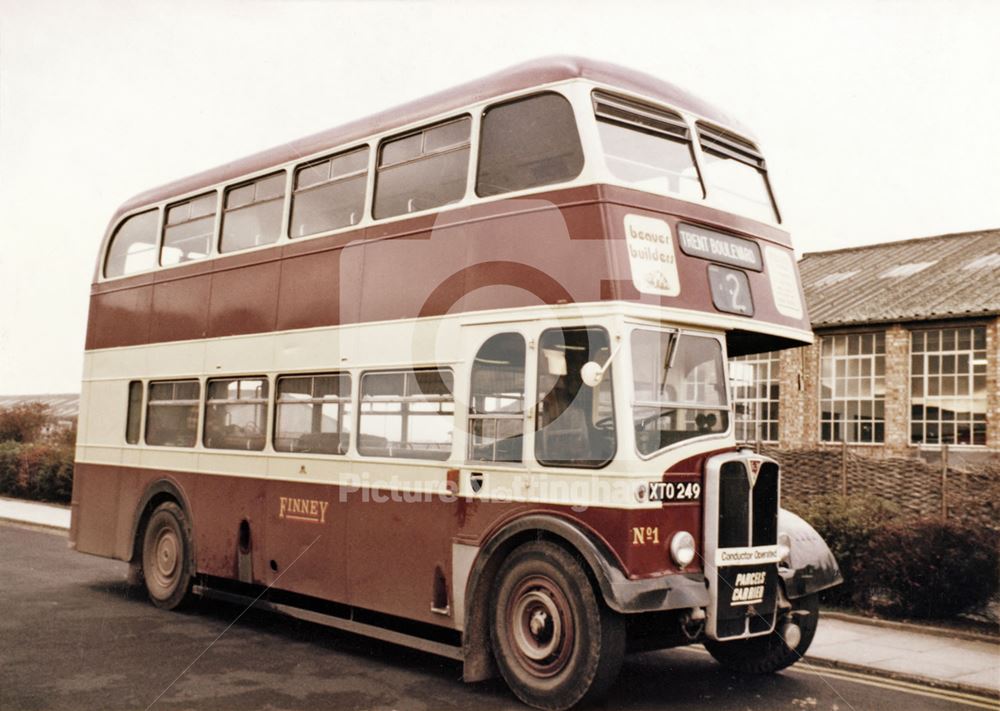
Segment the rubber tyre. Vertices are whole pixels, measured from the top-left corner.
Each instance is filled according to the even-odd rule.
[[[528,705],[549,711],[562,711],[579,703],[599,698],[617,678],[624,657],[626,637],[624,620],[600,601],[579,561],[563,548],[550,542],[536,541],[515,549],[502,565],[490,603],[489,617],[492,649],[502,676],[516,696]]]
[[[193,574],[191,537],[188,519],[182,508],[174,502],[166,502],[157,507],[151,515],[145,527],[142,551],[142,575],[149,598],[154,605],[163,609],[175,609],[189,600]]]
[[[788,646],[779,633],[785,619],[779,618],[775,631],[768,635],[745,640],[722,642],[706,640],[704,644],[706,648],[716,660],[726,667],[740,673],[761,675],[774,673],[799,661],[806,653],[815,635],[819,619],[818,596],[814,594],[793,601],[793,612],[798,611],[808,612],[808,615],[797,615],[796,618],[801,629],[801,638],[799,644],[793,649]]]

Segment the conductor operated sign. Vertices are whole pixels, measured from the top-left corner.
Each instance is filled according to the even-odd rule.
[[[633,283],[635,287],[640,293],[667,296],[676,296],[681,292],[672,235],[668,223],[662,220],[628,213],[624,218],[624,225]]]

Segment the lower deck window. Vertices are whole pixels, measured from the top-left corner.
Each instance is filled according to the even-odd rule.
[[[204,443],[206,448],[249,450],[263,450],[266,438],[266,415],[268,392],[267,379],[256,377],[212,380],[208,382],[208,397],[206,406]]]
[[[194,447],[197,437],[197,428],[200,399],[200,383],[195,380],[153,382],[149,384],[145,442],[150,445]]]
[[[346,374],[318,375],[282,377],[278,379],[274,448],[279,451],[292,452],[335,454],[347,453],[349,438],[350,406],[350,376]]]
[[[473,461],[496,462],[522,462],[524,416],[525,340],[519,333],[502,333],[489,338],[479,350],[473,363],[471,375],[471,393],[468,420],[469,447],[468,458]]]
[[[430,369],[365,373],[362,377],[361,384],[358,451],[363,455],[443,460],[449,458],[452,442],[454,413],[453,374],[449,369]]]

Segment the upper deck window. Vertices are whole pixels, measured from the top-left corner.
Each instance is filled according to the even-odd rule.
[[[480,196],[490,196],[570,180],[576,177],[583,168],[584,159],[571,104],[557,93],[545,93],[490,107],[483,115],[476,193]]]
[[[429,127],[408,135],[383,141],[380,148],[373,216],[378,219],[425,210],[460,200],[465,194],[468,168],[471,118],[463,118]]]
[[[160,256],[160,264],[166,266],[207,257],[211,248],[211,242],[214,232],[217,197],[216,193],[212,192],[168,207],[166,213],[166,221]]]
[[[765,162],[763,157],[752,143],[723,130],[699,123],[698,130],[703,156],[703,172],[709,198],[725,209],[762,221],[778,221],[779,217],[773,202],[767,180]]]
[[[365,146],[342,154],[303,165],[296,170],[291,212],[290,237],[295,238],[319,233],[357,224],[363,215],[366,189],[369,148]]]
[[[593,95],[593,103],[603,150],[608,168],[615,177],[643,188],[667,192],[688,198],[702,199],[704,192],[698,174],[692,150],[690,130],[680,114],[595,91]]]
[[[227,189],[225,196],[220,252],[230,252],[273,243],[277,241],[280,233],[281,226],[285,185],[285,172],[279,172]]]
[[[151,269],[156,266],[156,259],[158,216],[158,210],[151,210],[129,217],[119,225],[110,243],[105,262],[104,277],[117,277]]]

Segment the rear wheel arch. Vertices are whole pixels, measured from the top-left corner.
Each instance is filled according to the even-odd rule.
[[[466,682],[479,681],[497,676],[497,667],[490,648],[489,615],[490,596],[502,564],[514,550],[527,543],[542,540],[556,544],[578,559],[600,601],[606,605],[613,594],[611,584],[615,577],[625,575],[618,568],[613,555],[602,542],[579,525],[557,516],[540,514],[523,517],[507,524],[492,536],[482,547],[474,562],[466,584],[465,614],[463,640],[464,669],[463,676]]]
[[[127,561],[135,565],[141,563],[143,540],[147,523],[153,512],[162,504],[166,502],[174,502],[182,509],[190,523],[191,519],[191,510],[187,498],[178,484],[170,479],[160,479],[149,485],[139,501],[134,514],[130,540],[131,544]],[[193,537],[192,538],[191,560],[194,564]]]

